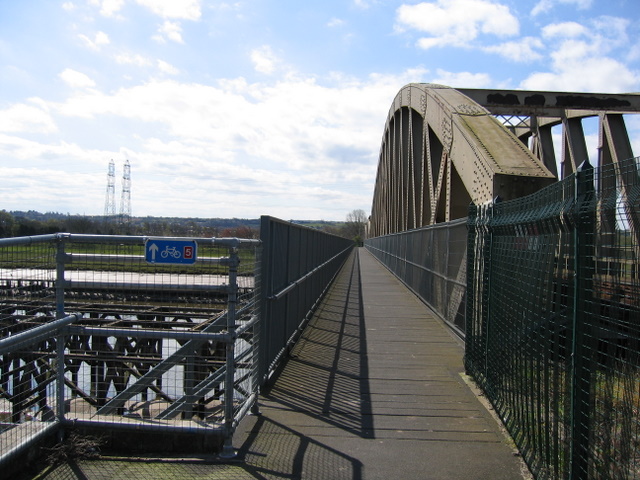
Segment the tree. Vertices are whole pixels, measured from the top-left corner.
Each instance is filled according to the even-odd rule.
[[[14,217],[9,213],[4,210],[0,211],[0,237],[10,237],[13,235],[15,223]]]
[[[368,220],[365,210],[357,209],[347,213],[346,222],[344,228],[344,236],[348,238],[352,238],[359,246],[364,239],[365,229]]]

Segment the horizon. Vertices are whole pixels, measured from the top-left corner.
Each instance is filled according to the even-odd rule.
[[[253,222],[260,221],[261,217],[192,217],[170,216],[165,217],[150,215],[131,215],[130,218],[136,220],[149,218],[158,219],[205,220],[209,221],[213,220],[228,221],[249,221]],[[71,217],[83,217],[95,219],[108,217],[102,214],[94,215],[90,215],[75,213],[67,213],[51,211],[44,212],[36,210],[7,210],[0,210],[15,216],[15,214],[25,214],[34,213],[44,217],[50,216]],[[277,219],[294,223],[298,222],[315,223],[327,223],[331,224],[340,223],[345,223],[346,220],[305,219],[285,219]],[[117,214],[110,217],[120,217]]]

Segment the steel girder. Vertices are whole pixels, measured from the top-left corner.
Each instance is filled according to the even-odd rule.
[[[368,234],[372,237],[416,228],[466,216],[469,203],[482,204],[499,197],[506,200],[530,194],[551,183],[572,173],[588,156],[582,121],[583,117],[596,116],[600,119],[599,163],[623,162],[633,157],[622,114],[640,112],[640,94],[594,94],[468,89],[458,89],[432,84],[408,84],[396,96],[388,114],[383,135]],[[557,125],[562,125],[562,161],[557,163],[551,129]]]

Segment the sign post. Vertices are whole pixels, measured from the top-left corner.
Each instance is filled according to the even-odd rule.
[[[178,264],[187,265],[194,264],[197,258],[197,243],[193,240],[166,239],[158,238],[148,238],[145,242],[145,258],[146,262],[156,264]]]

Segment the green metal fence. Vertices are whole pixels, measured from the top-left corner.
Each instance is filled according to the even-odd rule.
[[[509,430],[537,479],[640,479],[640,283],[638,275],[638,261],[640,254],[640,184],[638,158],[596,170],[586,164],[573,176],[536,194],[517,200],[470,208],[467,280],[466,368],[482,388]]]

